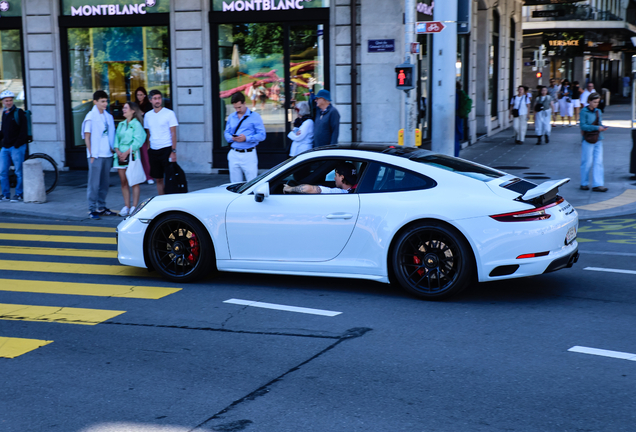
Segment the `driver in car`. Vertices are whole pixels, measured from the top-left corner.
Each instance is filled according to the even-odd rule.
[[[337,194],[350,193],[354,192],[357,185],[357,174],[355,166],[351,162],[346,162],[338,165],[335,169],[335,188],[331,188],[324,186],[320,186],[304,184],[296,186],[291,186],[284,184],[283,193],[319,194]]]

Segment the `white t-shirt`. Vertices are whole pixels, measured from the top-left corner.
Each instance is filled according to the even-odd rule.
[[[179,125],[176,116],[172,110],[164,107],[158,112],[152,110],[146,113],[144,117],[144,128],[149,130],[150,134],[150,148],[156,150],[172,146],[172,137],[170,128]]]
[[[319,186],[320,190],[321,190],[321,194],[346,194],[350,192],[348,190],[344,190],[340,188],[330,188],[323,186]]]
[[[519,111],[519,115],[527,115],[528,113],[528,109],[527,104],[531,103],[530,102],[530,98],[526,95],[520,97],[519,96],[515,96],[512,100],[511,105],[513,109],[518,109]]]
[[[104,113],[101,113],[100,116],[103,126],[103,131],[101,136],[99,140],[91,136],[91,157],[112,157],[113,154],[110,147],[109,138],[109,134],[106,117]],[[91,126],[92,120],[88,120],[85,122],[84,133],[91,133]]]

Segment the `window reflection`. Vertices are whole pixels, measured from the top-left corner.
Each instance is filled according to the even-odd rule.
[[[20,108],[25,108],[25,99],[24,84],[22,72],[22,56],[20,38],[20,30],[16,29],[9,30],[0,30],[0,92],[8,90],[15,94],[14,103]]]

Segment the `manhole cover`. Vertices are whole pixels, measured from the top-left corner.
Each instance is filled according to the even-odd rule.
[[[529,167],[519,166],[495,166],[494,169],[507,170],[520,170],[529,169]]]
[[[531,176],[526,176],[523,178],[528,179],[537,179],[535,180],[544,179],[550,179],[550,177],[546,176],[530,175]]]

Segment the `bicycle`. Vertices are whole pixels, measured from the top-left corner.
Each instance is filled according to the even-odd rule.
[[[25,160],[32,160],[36,159],[40,161],[42,165],[44,178],[44,183],[47,195],[54,190],[58,182],[59,176],[58,168],[53,158],[46,154],[42,153],[34,153],[25,158]],[[9,183],[11,188],[15,188],[17,184],[17,176],[14,171],[14,167],[11,165],[9,173]]]

